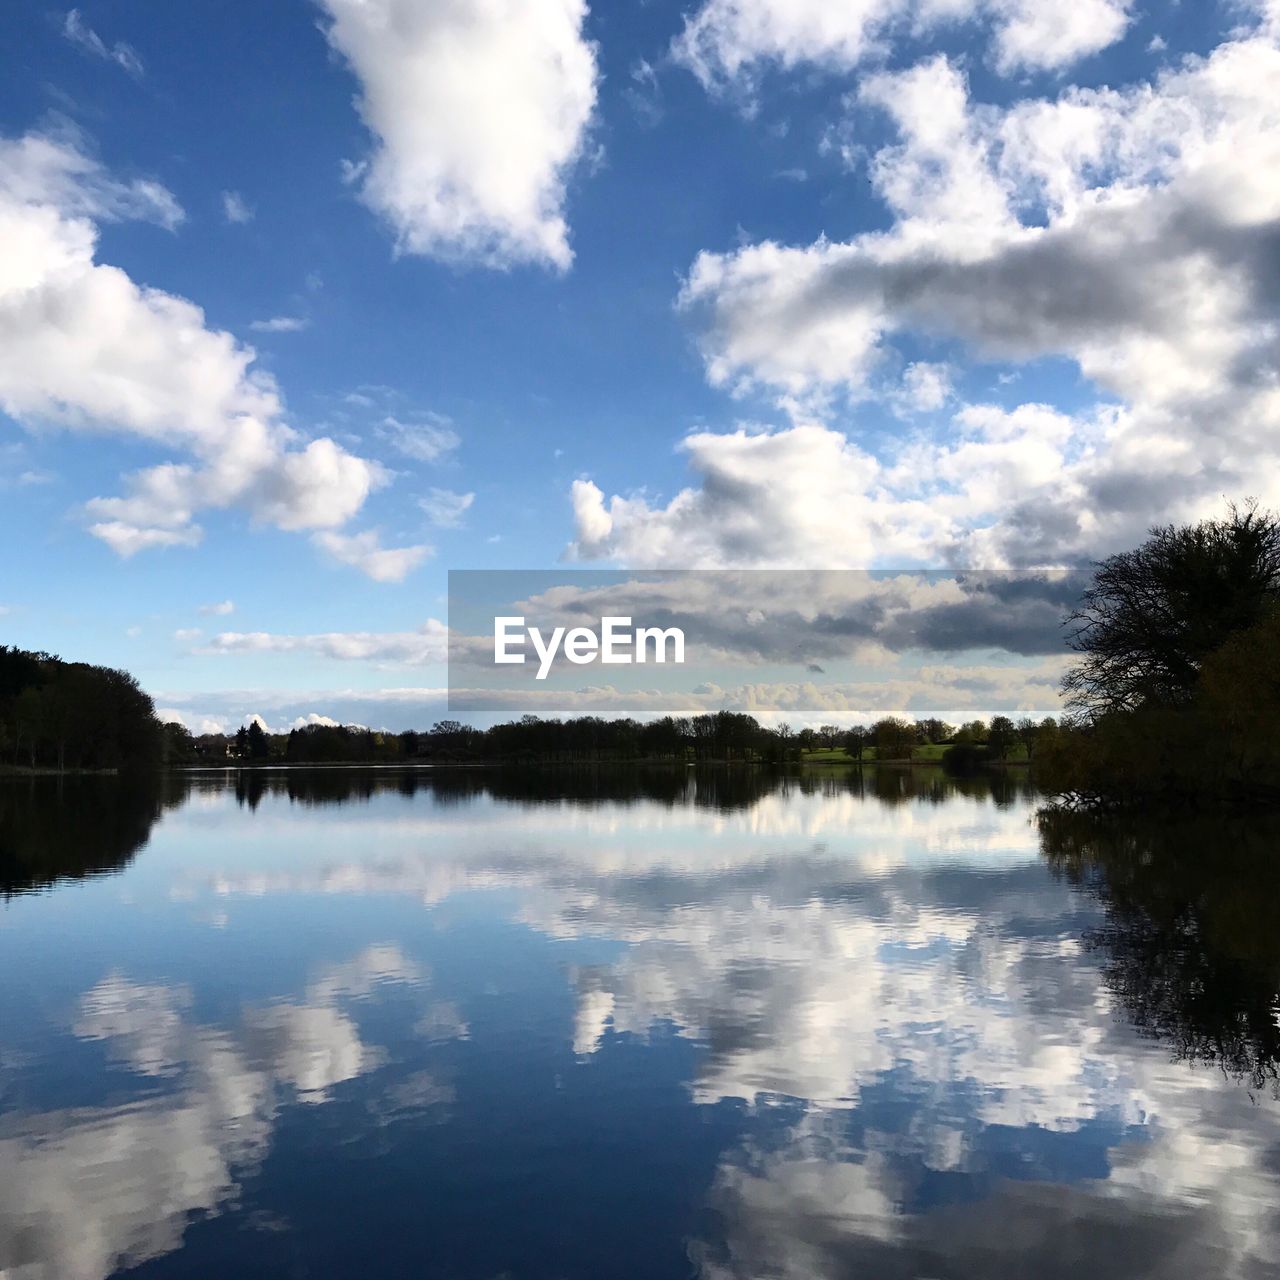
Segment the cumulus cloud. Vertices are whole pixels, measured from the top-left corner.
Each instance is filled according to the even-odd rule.
[[[1280,56],[1274,33],[1258,30],[1128,89],[1077,89],[1000,108],[971,104],[963,75],[943,58],[861,81],[860,105],[889,114],[898,138],[870,159],[872,182],[895,219],[889,229],[798,247],[766,242],[697,257],[684,285],[680,303],[700,326],[709,380],[732,393],[772,394],[798,424],[785,430],[694,434],[682,445],[699,482],[660,507],[650,498],[606,497],[590,480],[574,487],[578,553],[641,563],[850,563],[1048,564],[1069,562],[1133,543],[1153,521],[1197,518],[1220,508],[1223,494],[1280,501],[1280,366],[1276,354],[1275,224],[1280,214],[1280,136],[1273,107]],[[875,446],[834,423],[874,393],[896,337],[954,344],[982,358],[1021,363],[1055,357],[1072,361],[1101,397],[1098,406],[1066,415],[1046,406],[962,407],[944,430]],[[815,513],[839,519],[840,537],[820,548]],[[778,530],[772,552],[761,535]]]
[[[157,705],[156,714],[162,724],[177,723],[196,735],[213,734],[225,734],[228,730],[229,720],[224,716],[196,713],[184,709]]]
[[[1131,19],[1131,0],[1000,0],[989,0],[988,8],[994,20],[994,50],[997,69],[1006,74],[1026,69],[1060,69],[1112,45],[1123,37]]]
[[[661,506],[644,495],[608,497],[589,479],[576,480],[571,491],[578,539],[568,548],[571,559],[610,559],[635,567],[736,568],[866,567],[881,564],[952,564],[982,569],[1012,563],[1070,564],[1073,548],[1067,543],[1024,556],[1016,545],[998,556],[964,540],[963,532],[977,522],[1000,519],[1031,483],[1058,483],[1063,498],[1072,492],[1062,471],[1063,455],[1083,437],[1100,429],[1043,406],[1027,405],[1009,413],[994,406],[970,406],[956,417],[952,439],[934,444],[906,441],[894,456],[880,459],[838,429],[813,422],[774,431],[740,429],[732,433],[696,432],[680,445],[698,481]]]
[[[209,328],[200,309],[185,299],[135,283],[123,270],[95,261],[99,221],[142,217],[173,228],[183,215],[171,194],[152,181],[117,182],[87,155],[76,139],[34,135],[0,142],[0,408],[28,426],[118,433],[150,446],[179,451],[194,460],[155,465],[128,476],[125,496],[95,498],[86,503],[91,532],[125,557],[151,547],[192,546],[202,537],[196,518],[200,510],[240,507],[255,521],[288,530],[334,530],[355,515],[389,473],[325,437],[307,441],[285,421],[282,400],[272,379],[254,366],[255,352],[225,332]],[[374,557],[369,566],[382,572],[386,562]]]
[[[103,542],[122,558],[129,558],[141,551],[173,547],[193,547],[199,545],[203,538],[202,530],[195,526],[171,529],[155,528],[142,528],[123,520],[100,520],[89,525],[89,532]],[[107,500],[100,500],[100,508],[107,509]]]
[[[232,600],[229,599],[199,606],[199,612],[204,615],[227,616],[234,612],[236,606]]]
[[[328,716],[312,713],[307,715],[295,717],[290,728],[299,729],[313,727],[339,727],[339,722]]]
[[[785,70],[809,63],[829,72],[848,71],[885,54],[893,38],[929,35],[961,21],[980,21],[990,25],[993,61],[999,71],[1060,69],[1121,39],[1129,22],[1130,0],[850,0],[837,6],[820,0],[703,0],[673,44],[673,54],[713,90],[732,86],[749,92],[763,69],[772,64]]]
[[[78,9],[72,9],[66,14],[62,29],[65,38],[82,50],[91,55],[112,62],[135,77],[141,77],[144,69],[140,55],[133,47],[121,40],[109,45],[97,32],[87,25]]]
[[[910,414],[936,411],[942,408],[952,396],[952,370],[945,364],[925,362],[910,363],[903,372],[900,389],[892,399],[898,411]]]
[[[357,568],[367,576],[378,582],[400,582],[435,552],[432,547],[422,544],[394,548],[382,547],[378,530],[369,530],[350,535],[329,531],[313,534],[313,541],[336,563]]]
[[[594,48],[582,35],[588,6],[581,0],[359,0],[319,0],[329,18],[328,37],[360,82],[357,109],[376,142],[371,155],[350,172],[365,202],[391,225],[399,251],[499,268],[530,262],[565,270],[573,259],[564,212],[567,178],[582,154],[596,99],[598,76]]]

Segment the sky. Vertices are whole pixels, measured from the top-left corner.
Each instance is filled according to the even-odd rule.
[[[102,0],[72,10],[14,0],[0,24],[0,537],[0,632],[5,642],[129,668],[165,709],[198,730],[233,726],[255,713],[276,729],[319,716],[394,727],[425,726],[442,712],[449,569],[1019,569],[1074,566],[1136,543],[1153,523],[1219,514],[1228,499],[1279,502],[1280,2],[1140,3],[1136,0],[656,0],[281,0],[268,6]],[[897,669],[1022,660],[1000,644],[865,657]],[[989,710],[981,688],[936,711]],[[1042,710],[1039,691],[1010,703]]]

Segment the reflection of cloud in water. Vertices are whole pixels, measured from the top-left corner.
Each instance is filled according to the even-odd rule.
[[[810,1112],[790,1130],[784,1142],[766,1151],[749,1142],[721,1161],[709,1198],[723,1229],[720,1237],[695,1241],[690,1252],[706,1280],[831,1280],[856,1274],[904,1280],[927,1276],[1074,1278],[1084,1272],[1108,1280],[1141,1276],[1164,1280],[1260,1280],[1273,1275],[1278,1233],[1275,1176],[1256,1155],[1278,1137],[1274,1116],[1259,1114],[1242,1094],[1203,1076],[1188,1089],[1180,1068],[1152,1064],[1153,1088],[1165,1104],[1163,1121],[1152,1134],[1119,1143],[1110,1153],[1109,1176],[1066,1183],[1051,1179],[1000,1177],[976,1159],[971,1170],[983,1192],[923,1213],[903,1213],[930,1177],[931,1166],[873,1131],[858,1151],[842,1138],[829,1113]]]
[[[278,870],[214,870],[205,872],[199,885],[227,896],[294,892],[407,894],[432,904],[460,890],[527,886],[569,888],[595,876],[636,877],[666,871],[681,878],[773,867],[781,852],[821,849],[850,876],[869,877],[906,865],[933,866],[940,860],[1025,863],[1033,838],[1026,809],[997,807],[958,796],[945,805],[905,804],[885,807],[846,793],[823,795],[793,792],[766,794],[747,808],[726,812],[700,807],[603,803],[591,808],[578,804],[518,806],[483,803],[430,811],[432,816],[387,817],[376,811],[334,809],[315,816],[293,809],[285,820],[264,809],[255,816],[255,839],[265,847],[327,849],[366,846],[380,851],[366,860],[337,855],[298,870],[295,861]],[[187,872],[182,888],[194,887],[195,872]]]
[[[1075,903],[1064,887],[1040,879],[1033,892],[1016,870],[985,875],[986,907],[974,911],[946,876],[889,875],[851,894],[832,881],[830,864],[802,862],[780,870],[776,882],[740,886],[670,910],[645,906],[625,885],[565,908],[547,893],[527,907],[527,917],[561,937],[586,927],[629,939],[632,945],[614,965],[577,974],[579,1000],[574,1049],[583,1054],[601,1045],[607,1028],[644,1037],[660,1022],[707,1046],[692,1085],[701,1102],[786,1095],[805,1102],[810,1118],[856,1111],[866,1127],[856,1151],[816,1143],[803,1123],[780,1149],[753,1160],[740,1151],[726,1156],[716,1183],[726,1223],[766,1249],[727,1271],[704,1259],[709,1276],[814,1276],[875,1275],[1032,1274],[1052,1261],[1054,1232],[1072,1221],[1053,1213],[1053,1201],[1019,1187],[995,1196],[1041,1223],[1034,1239],[1001,1238],[983,1267],[979,1235],[951,1253],[933,1214],[903,1214],[905,1166],[916,1181],[951,1172],[979,1181],[988,1176],[988,1132],[997,1128],[1021,1134],[1068,1133],[1104,1161],[1099,1180],[1069,1192],[1076,1213],[1117,1234],[1117,1257],[1132,1256],[1147,1231],[1128,1216],[1167,1215],[1191,1250],[1159,1250],[1163,1268],[1137,1274],[1260,1277],[1280,1246],[1280,1184],[1265,1155],[1280,1139],[1280,1117],[1213,1072],[1169,1063],[1163,1046],[1141,1040],[1117,1017],[1098,966],[1081,955],[1071,924]],[[911,1115],[905,1130],[881,1131],[868,1109],[881,1083],[889,1081]],[[830,1237],[831,1256],[815,1256],[786,1227]],[[1216,1270],[1184,1269],[1187,1259],[1213,1256]],[[892,1261],[866,1244],[896,1240]],[[1018,1268],[989,1271],[997,1254]],[[1034,1176],[1052,1182],[1061,1175],[1031,1166]],[[955,1260],[974,1251],[971,1270]]]
[[[285,1088],[301,1101],[323,1102],[334,1087],[368,1072],[381,1062],[381,1051],[362,1042],[355,1024],[335,1001],[366,995],[382,982],[417,983],[418,968],[396,948],[384,944],[318,974],[299,1004],[285,1001],[246,1011],[236,1030],[198,1025],[189,1018],[190,992],[182,987],[134,983],[114,971],[83,996],[72,1030],[83,1039],[103,1042],[112,1058],[144,1076],[173,1078],[174,1090],[114,1106],[10,1116],[0,1131],[0,1275],[30,1280],[95,1280],[177,1248],[192,1216],[216,1214],[237,1191],[237,1180],[264,1158]],[[448,1090],[423,1074],[395,1085],[384,1109],[390,1117],[449,1100]]]
[[[876,1152],[863,1159],[798,1132],[790,1148],[772,1154],[746,1153],[720,1167],[710,1198],[724,1231],[721,1239],[693,1241],[689,1252],[704,1280],[840,1280],[854,1275],[882,1280],[917,1280],[921,1277],[967,1277],[1002,1280],[1033,1276],[1047,1280],[1074,1280],[1084,1273],[1102,1280],[1128,1280],[1140,1276],[1160,1280],[1260,1280],[1273,1274],[1274,1230],[1269,1239],[1255,1228],[1270,1208],[1255,1199],[1237,1208],[1233,1195],[1257,1196],[1270,1188],[1257,1182],[1213,1187],[1214,1195],[1180,1195],[1178,1186],[1138,1189],[1108,1180],[1065,1184],[994,1179],[983,1198],[942,1206],[928,1213],[905,1215],[897,1207],[914,1194],[919,1174]]]
[[[82,997],[78,1016],[71,1029],[80,1039],[109,1042],[113,1056],[141,1074],[159,1076],[172,1073],[181,1063],[184,1044],[191,1032],[183,1014],[191,1001],[191,992],[184,986],[132,983],[117,971],[112,971]]]
[[[690,1083],[695,1100],[795,1098],[805,1113],[780,1145],[731,1151],[722,1158],[713,1196],[725,1224],[727,1254],[709,1243],[694,1250],[708,1276],[980,1275],[1067,1274],[1084,1259],[1113,1258],[1121,1275],[1261,1277],[1280,1244],[1275,1212],[1280,1185],[1264,1154],[1280,1142],[1278,1116],[1211,1072],[1168,1063],[1164,1048],[1136,1037],[1118,1013],[1094,958],[1081,953],[1080,933],[1097,908],[1045,874],[1026,809],[973,804],[874,806],[851,796],[792,796],[731,813],[653,806],[503,808],[479,804],[432,822],[388,824],[378,841],[379,861],[338,861],[309,872],[215,876],[217,892],[405,892],[434,903],[456,891],[495,888],[519,891],[519,919],[553,938],[602,936],[630,944],[615,962],[577,970],[573,1047],[580,1056],[597,1052],[613,1032],[644,1038],[660,1023],[706,1047]],[[924,1184],[943,1175],[962,1175],[984,1198],[961,1209],[927,1209]],[[1070,1136],[1088,1169],[1037,1165],[1033,1152],[1038,1134]],[[997,1132],[1028,1160],[1018,1183],[996,1181],[991,1143]],[[873,1098],[887,1084],[906,1116],[892,1132],[876,1120]],[[860,1122],[856,1146],[837,1137],[852,1115]],[[1168,1235],[1152,1240],[1151,1222],[1167,1223]],[[1017,1218],[1017,1230],[1000,1235],[1005,1215]]]

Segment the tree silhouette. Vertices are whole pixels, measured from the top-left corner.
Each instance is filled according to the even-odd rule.
[[[1096,566],[1093,581],[1072,617],[1071,646],[1083,656],[1062,683],[1073,711],[1092,719],[1106,713],[1133,711],[1150,704],[1183,707],[1192,700],[1203,660],[1234,633],[1258,624],[1280,600],[1280,519],[1250,503],[1229,508],[1226,518],[1178,528],[1171,525],[1154,529],[1142,547],[1110,557]]]
[[[4,743],[11,761],[33,767],[107,769],[151,768],[161,761],[163,737],[151,700],[126,671],[80,663],[67,663],[50,655],[0,646],[0,742]]]

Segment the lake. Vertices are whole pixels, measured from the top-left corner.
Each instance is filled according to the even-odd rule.
[[[746,772],[225,771],[154,780],[0,778],[0,1274],[5,1280],[173,1277],[708,1278],[1240,1278],[1280,1275],[1280,1107],[1276,1094],[1280,830],[1272,819],[1124,823],[1067,815],[1037,821],[1038,797],[1016,776],[957,781],[934,771],[877,769],[795,777]]]

